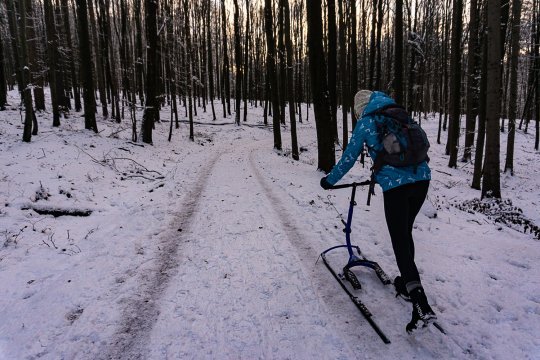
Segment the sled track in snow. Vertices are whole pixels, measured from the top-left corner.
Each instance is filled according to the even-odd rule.
[[[150,271],[141,272],[139,276],[140,282],[139,292],[135,298],[129,300],[123,309],[119,328],[109,343],[107,351],[98,357],[105,359],[145,359],[146,345],[151,331],[159,316],[159,299],[173,277],[179,262],[178,253],[184,241],[184,234],[188,232],[191,224],[191,219],[198,209],[200,196],[204,190],[215,165],[225,151],[219,151],[203,168],[203,172],[198,176],[192,189],[183,197],[183,207],[171,223],[168,230],[160,236],[157,258],[153,262],[157,265]]]

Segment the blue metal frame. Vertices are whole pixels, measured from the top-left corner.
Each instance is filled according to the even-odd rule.
[[[346,238],[346,244],[334,246],[323,251],[322,256],[333,250],[339,248],[347,248],[349,256],[349,260],[344,269],[350,269],[357,266],[362,266],[367,267],[375,271],[383,284],[387,284],[391,282],[389,278],[385,274],[377,263],[366,259],[357,245],[352,245],[351,240],[351,235],[352,229],[351,227],[354,209],[356,205],[355,199],[357,186],[370,185],[370,180],[359,183],[354,183],[335,186],[331,189],[339,189],[341,188],[352,187],[352,191],[349,206],[347,220],[344,224],[345,226],[344,230]],[[357,254],[353,253],[356,249]]]

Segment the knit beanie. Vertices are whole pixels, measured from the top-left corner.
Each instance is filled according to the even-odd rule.
[[[368,103],[373,92],[369,90],[361,90],[356,93],[356,94],[354,98],[354,114],[357,119],[361,117],[364,110]]]

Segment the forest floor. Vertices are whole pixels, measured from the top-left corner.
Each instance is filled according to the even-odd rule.
[[[230,117],[213,122],[209,113],[198,114],[194,142],[189,141],[187,123],[174,130],[172,141],[167,142],[169,109],[162,110],[162,123],[156,124],[153,146],[131,142],[130,124],[99,119],[99,134],[84,130],[82,115],[74,113],[54,129],[50,112],[38,113],[40,132],[29,144],[22,142],[21,116],[15,105],[0,113],[0,317],[0,359],[9,359],[343,359],[419,359],[442,358],[479,359],[534,359],[540,357],[540,242],[520,225],[495,222],[496,216],[477,213],[469,202],[481,195],[470,187],[473,165],[461,162],[457,169],[448,169],[443,144],[435,144],[438,120],[434,115],[421,121],[432,142],[431,161],[433,176],[428,199],[417,219],[414,232],[418,267],[429,299],[449,335],[443,335],[432,328],[408,336],[404,327],[410,319],[410,305],[397,298],[368,271],[357,272],[363,287],[358,293],[392,343],[384,345],[318,258],[322,250],[345,242],[339,214],[346,215],[350,190],[324,191],[319,186],[315,126],[311,110],[309,120],[298,125],[300,161],[291,160],[289,127],[282,127],[284,151],[274,151],[271,127],[262,126],[262,108],[249,108],[248,122],[236,127]],[[501,174],[504,203],[493,206],[509,213],[521,208],[519,217],[540,225],[540,154],[533,150],[533,135],[517,131],[514,176]],[[391,278],[398,274],[384,218],[380,188],[369,207],[365,206],[366,189],[359,189],[351,237],[367,257],[378,262]],[[360,181],[369,177],[368,169],[358,165],[341,182]],[[330,260],[344,266],[347,253],[334,252]],[[16,93],[10,92],[10,101],[16,105]]]

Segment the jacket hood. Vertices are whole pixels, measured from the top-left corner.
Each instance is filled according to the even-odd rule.
[[[395,104],[395,101],[390,97],[384,93],[379,91],[374,91],[370,98],[370,100],[368,104],[364,110],[362,116],[368,115],[386,106],[391,104]]]

